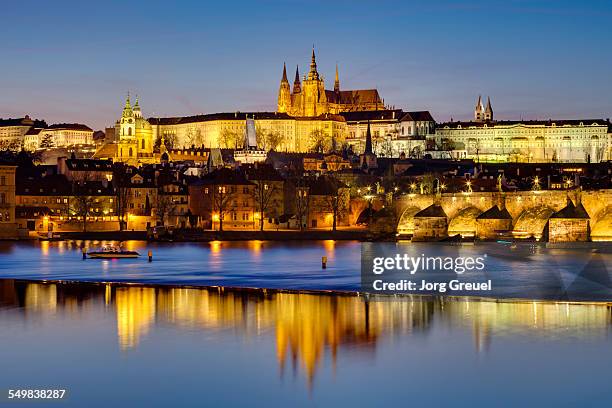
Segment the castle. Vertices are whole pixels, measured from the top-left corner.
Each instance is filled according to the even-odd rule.
[[[309,72],[304,77],[301,83],[297,66],[292,90],[287,78],[286,65],[283,66],[283,72],[279,90],[277,110],[280,113],[285,113],[295,117],[315,117],[326,114],[338,114],[342,112],[359,111],[375,111],[385,109],[384,104],[376,89],[348,90],[340,90],[340,84],[338,70],[338,66],[336,65],[335,81],[333,90],[325,90],[324,79],[317,70],[315,52],[313,47]]]

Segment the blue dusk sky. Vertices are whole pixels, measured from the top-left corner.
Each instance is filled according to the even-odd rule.
[[[298,64],[302,75],[307,71],[313,43],[316,49],[318,66],[328,89],[332,89],[335,64],[339,63],[341,89],[377,88],[387,104],[407,110],[430,110],[437,121],[470,119],[477,95],[490,96],[497,119],[610,118],[612,109],[612,1],[505,0],[443,1],[237,1],[75,1],[5,1],[1,7],[0,117],[18,117],[26,114],[52,122],[81,122],[99,130],[114,123],[120,112],[127,91],[139,95],[145,116],[179,116],[226,111],[274,111],[283,62],[287,63],[291,83]]]

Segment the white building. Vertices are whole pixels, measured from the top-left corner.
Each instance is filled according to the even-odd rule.
[[[24,118],[8,119],[0,119],[0,150],[8,149],[17,151],[24,147],[25,137],[29,130],[33,128],[43,128],[48,125],[43,121],[31,119],[27,114]]]
[[[509,121],[461,122],[442,123],[436,126],[435,136],[431,137],[440,150],[465,150],[467,158],[472,158],[480,161],[547,162],[599,162],[612,159],[610,150],[612,146],[609,121],[598,119],[590,120]]]
[[[420,158],[425,148],[426,138],[433,135],[435,127],[435,122],[430,113],[425,111],[406,112],[400,109],[392,110],[348,112],[340,114],[346,119],[348,132],[346,143],[351,146],[356,153],[361,153],[365,150],[366,134],[369,122],[372,139],[373,150],[376,155],[388,157],[399,157],[403,154],[409,157]]]

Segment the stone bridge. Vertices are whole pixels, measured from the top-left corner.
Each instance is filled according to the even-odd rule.
[[[558,190],[509,192],[500,193],[496,192],[449,193],[440,195],[439,202],[448,218],[448,234],[452,236],[458,234],[465,236],[474,235],[476,228],[476,217],[502,201],[512,217],[513,234],[517,235],[541,237],[550,216],[566,206],[568,196],[576,205],[580,200],[590,217],[591,236],[593,240],[612,240],[612,189],[591,191],[581,191],[575,190]],[[436,195],[407,194],[394,200],[395,209],[398,216],[398,233],[403,234],[412,234],[414,230],[414,215],[434,203]]]

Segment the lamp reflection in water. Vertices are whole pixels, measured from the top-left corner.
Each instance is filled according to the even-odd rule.
[[[253,289],[249,290],[208,289],[82,284],[51,284],[18,282],[10,280],[0,280],[0,305],[24,307],[26,317],[30,314],[44,316],[49,313],[74,314],[95,313],[96,307],[115,314],[117,323],[116,332],[120,351],[128,352],[136,347],[158,326],[173,326],[178,330],[203,330],[210,334],[230,329],[234,336],[255,337],[267,336],[275,342],[277,363],[282,376],[288,366],[303,373],[311,387],[318,369],[325,360],[335,365],[343,348],[372,355],[381,340],[395,336],[409,336],[414,333],[428,333],[436,324],[472,334],[476,352],[491,352],[493,337],[526,336],[554,339],[599,337],[606,338],[612,323],[611,309],[604,304],[583,304],[540,302],[503,302],[468,300],[464,298],[428,298],[406,297],[402,300],[368,301],[350,294],[341,295],[277,292]]]

